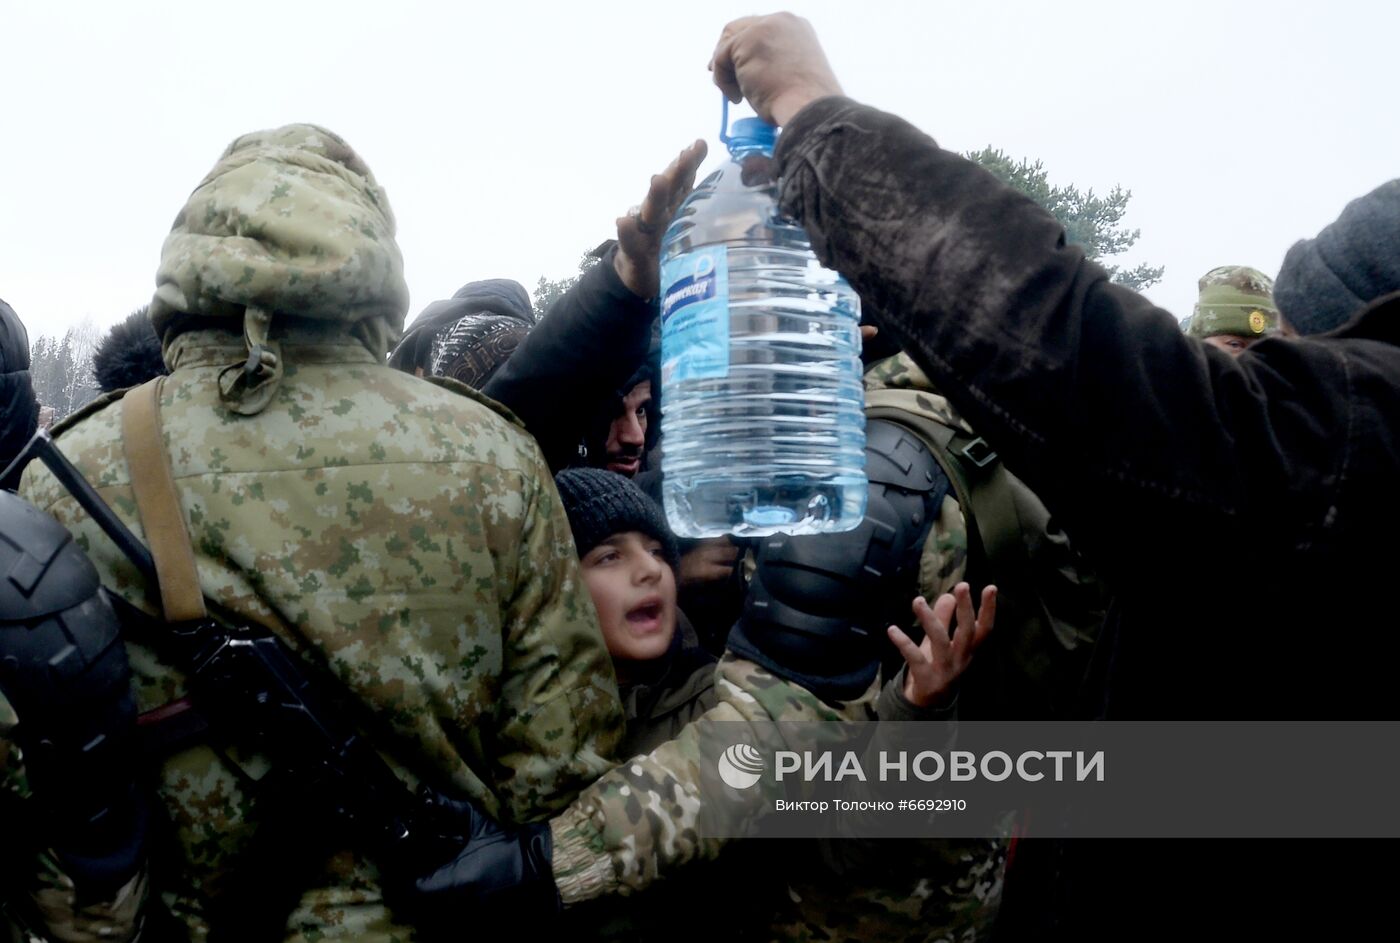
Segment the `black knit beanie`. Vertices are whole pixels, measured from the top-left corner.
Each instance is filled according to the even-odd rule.
[[[674,571],[678,566],[677,545],[660,509],[639,487],[626,477],[604,469],[590,468],[572,468],[560,472],[554,479],[571,527],[580,558],[600,543],[614,534],[635,531],[651,536],[661,542],[666,560]]]
[[[1315,239],[1298,241],[1287,253],[1274,287],[1274,301],[1286,320],[1302,335],[1320,334],[1342,326],[1373,300],[1400,289],[1400,179],[1393,180],[1350,202],[1335,221],[1323,228]]]

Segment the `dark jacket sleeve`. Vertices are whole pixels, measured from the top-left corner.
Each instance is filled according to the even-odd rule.
[[[513,410],[537,440],[552,470],[558,472],[575,458],[574,451],[588,424],[616,397],[619,389],[638,368],[647,354],[655,311],[653,303],[638,298],[622,283],[613,266],[613,251],[586,271],[576,284],[552,305],[548,312],[483,389],[484,393]]]
[[[0,473],[6,468],[36,430],[38,406],[32,386],[29,369],[30,361],[27,333],[18,318],[4,301],[0,301]],[[0,480],[0,488],[13,489],[18,485],[18,475],[12,480]]]
[[[804,108],[779,141],[783,209],[805,224],[818,257],[850,279],[875,322],[913,356],[956,407],[1002,455],[1008,467],[1031,486],[1087,550],[1113,548],[1107,568],[1144,550],[1154,559],[1192,549],[1202,525],[1241,536],[1262,526],[1260,537],[1304,546],[1325,525],[1346,460],[1349,413],[1343,357],[1325,345],[1264,340],[1238,361],[1181,334],[1174,318],[1131,291],[1109,283],[1106,273],[1070,244],[1052,216],[981,168],[947,151],[903,120],[843,98],[827,98]]]
[[[946,704],[921,707],[909,701],[903,693],[908,668],[903,665],[891,680],[885,681],[876,700],[875,713],[879,721],[915,722],[920,721],[955,721],[959,718],[956,694]]]

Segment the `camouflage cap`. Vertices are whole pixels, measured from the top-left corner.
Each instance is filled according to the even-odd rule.
[[[268,337],[272,319],[281,314],[342,325],[379,357],[385,356],[401,331],[409,300],[401,255],[394,238],[395,222],[387,198],[362,159],[339,136],[314,125],[300,124],[239,136],[189,197],[164,244],[150,316],[168,351],[167,329],[178,314],[199,318],[242,318],[249,360],[228,371],[220,386],[227,406],[240,413],[256,413],[266,405],[281,378],[281,356],[277,343]]]
[[[1199,297],[1186,330],[1187,335],[1201,338],[1225,334],[1247,337],[1255,337],[1277,333],[1279,329],[1279,315],[1271,296],[1273,281],[1259,270],[1245,266],[1221,266],[1208,271],[1198,282]]]

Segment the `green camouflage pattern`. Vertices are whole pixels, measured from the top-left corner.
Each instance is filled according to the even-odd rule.
[[[343,687],[345,707],[363,722],[374,744],[411,787],[421,779],[475,801],[506,822],[537,821],[556,811],[605,770],[623,728],[616,684],[552,479],[535,443],[498,407],[468,391],[434,386],[385,367],[383,358],[402,325],[408,299],[390,204],[368,168],[343,139],[315,125],[296,125],[239,137],[191,194],[163,247],[151,313],[171,374],[160,397],[164,432],[205,595],[224,617],[261,622]],[[157,848],[160,899],[193,937],[207,934],[213,908],[240,906],[228,893],[261,822],[253,804],[269,765],[237,732],[215,731],[215,739],[166,758],[155,779],[172,835]],[[410,938],[386,913],[372,864],[345,850],[298,871],[306,885],[284,935],[295,940]],[[119,395],[103,397],[62,426],[60,446],[139,536],[121,433]],[[157,611],[152,590],[51,477],[35,464],[23,482],[24,496],[69,527],[108,587],[148,614]],[[138,706],[145,712],[183,695],[184,678],[134,639],[128,645]],[[41,870],[36,900],[57,936],[79,932],[85,918]],[[107,925],[105,936],[123,940],[135,926]],[[22,789],[23,776],[9,756],[5,776]],[[308,836],[286,834],[289,857]]]
[[[1279,333],[1279,314],[1272,298],[1273,280],[1259,270],[1245,266],[1220,266],[1208,272],[1198,280],[1199,297],[1185,331],[1188,335],[1200,338],[1221,335],[1231,335],[1249,338]]]
[[[788,861],[817,864],[798,865],[799,877],[788,880],[787,895],[778,897],[772,924],[761,938],[786,943],[825,943],[832,940],[925,941],[972,943],[990,938],[1002,896],[1007,844],[1000,840],[908,840],[816,842],[814,847],[783,847],[779,853]]]
[[[623,727],[616,683],[552,478],[534,441],[488,400],[467,390],[433,385],[384,366],[363,344],[334,329],[303,326],[280,331],[285,372],[266,408],[255,416],[238,415],[220,403],[219,373],[244,356],[242,339],[230,333],[193,330],[167,345],[174,370],[162,389],[161,419],[205,594],[230,617],[264,623],[342,684],[353,709],[373,721],[374,744],[411,784],[426,776],[508,822],[538,821],[557,811],[605,770]],[[158,888],[170,910],[197,935],[207,931],[206,908],[225,888],[258,825],[251,801],[268,763],[235,740],[198,746],[167,759],[160,771],[159,792],[175,832],[169,885]],[[309,885],[288,928],[287,939],[407,939],[385,912],[370,863],[346,852],[331,859]],[[108,400],[62,431],[59,444],[124,520],[141,535],[121,440],[120,403]],[[156,611],[150,587],[38,463],[27,471],[22,493],[71,529],[109,587],[147,613]],[[139,709],[150,710],[183,695],[183,678],[146,647],[128,645]]]
[[[867,721],[877,719],[873,710],[879,681],[860,700],[831,706],[751,663],[727,654],[718,667],[720,704],[651,754],[626,761],[582,794],[571,808],[551,822],[554,844],[554,874],[564,903],[574,906],[605,894],[628,895],[670,885],[667,877],[693,887],[692,876],[708,887],[726,886],[717,867],[742,876],[742,893],[730,908],[708,912],[683,904],[685,927],[673,934],[679,939],[698,939],[708,927],[724,937],[745,940],[975,940],[988,935],[1001,900],[1006,844],[997,840],[963,840],[886,842],[843,840],[725,842],[706,826],[708,816],[723,815],[739,821],[771,811],[773,798],[762,785],[742,792],[719,786],[713,767],[714,737],[763,743],[764,732],[740,738],[725,721],[767,725],[767,721]],[[677,868],[700,861],[705,868]]]
[[[676,737],[647,754],[627,760],[581,793],[575,803],[550,822],[554,843],[553,871],[562,899],[567,906],[607,893],[633,894],[691,860],[712,860],[726,844],[699,827],[703,816],[719,813],[738,823],[772,805],[763,788],[742,792],[717,788],[713,764],[702,749],[703,739],[722,723],[767,724],[774,721],[829,721],[869,719],[879,687],[878,679],[862,698],[833,707],[804,689],[777,677],[756,664],[727,653],[715,669],[718,703]],[[722,794],[722,811],[707,809]]]
[[[170,363],[168,326],[177,318],[241,320],[246,345],[240,363],[252,363],[253,373],[232,369],[220,378],[223,402],[237,412],[252,414],[266,407],[282,373],[282,357],[272,323],[289,318],[337,324],[382,360],[400,334],[409,301],[389,200],[362,159],[337,134],[313,125],[298,124],[239,136],[191,194],[163,245],[150,315]]]
[[[316,125],[300,124],[242,135],[233,141],[187,199],[163,245],[150,317],[157,333],[163,335],[173,317],[220,318],[241,317],[248,306],[350,326],[370,318],[382,319],[392,331],[401,329],[409,301],[402,260],[395,238],[395,220],[386,195],[365,163],[341,137]]]

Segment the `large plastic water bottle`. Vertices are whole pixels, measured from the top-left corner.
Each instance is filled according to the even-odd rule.
[[[731,135],[722,134],[732,159],[704,180],[684,203],[664,236],[661,260],[662,308],[662,472],[665,511],[674,533],[684,537],[828,533],[854,529],[864,516],[866,497],[858,296],[842,277],[818,264],[803,228],[778,214],[774,127],[756,118],[736,121]]]

